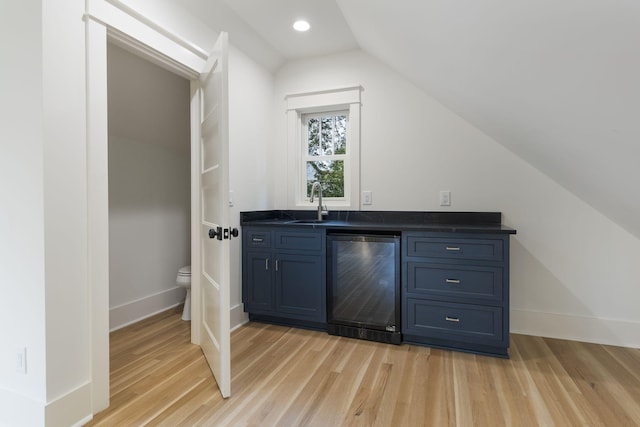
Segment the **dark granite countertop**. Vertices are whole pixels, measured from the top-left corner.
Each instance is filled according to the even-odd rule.
[[[466,233],[488,233],[515,234],[516,230],[501,224],[502,216],[500,212],[426,212],[404,211],[331,211],[321,222],[317,222],[317,210],[270,210],[264,211],[241,212],[240,219],[242,226],[273,226],[319,228],[342,230],[351,229],[360,231],[364,230],[449,232]]]

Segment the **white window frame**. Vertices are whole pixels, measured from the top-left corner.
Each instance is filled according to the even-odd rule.
[[[305,127],[303,120],[303,115],[312,113],[348,111],[347,144],[347,154],[345,158],[345,198],[328,198],[322,202],[330,209],[355,210],[360,209],[360,132],[361,86],[350,87],[288,95],[285,97],[287,108],[287,139],[289,155],[287,173],[288,189],[287,193],[288,205],[290,209],[312,209],[317,208],[317,204],[310,202],[306,194],[306,163],[307,157],[305,153],[307,135],[302,133]]]
[[[322,112],[308,113],[301,114],[301,126],[302,130],[300,144],[301,151],[300,172],[300,176],[303,181],[299,187],[301,194],[298,195],[298,200],[309,200],[306,186],[307,162],[320,161],[344,161],[344,197],[330,197],[323,195],[324,204],[333,203],[341,203],[345,201],[350,193],[351,183],[351,176],[350,172],[351,166],[350,128],[350,122],[349,111],[344,109],[338,110],[323,110]],[[344,114],[347,118],[346,123],[346,150],[345,154],[338,154],[328,155],[324,154],[317,156],[310,155],[308,151],[308,128],[307,124],[309,118],[315,118],[319,119],[324,116],[332,116]]]

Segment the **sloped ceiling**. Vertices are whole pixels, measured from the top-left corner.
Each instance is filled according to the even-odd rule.
[[[391,66],[459,115],[632,233],[640,238],[640,3],[629,0],[393,0],[336,0],[361,48]]]
[[[636,0],[240,0],[181,0],[204,21],[229,31],[242,49],[251,50],[241,35],[247,29],[273,51],[267,64],[273,71],[286,60],[302,57],[299,39],[289,30],[287,37],[282,37],[283,17],[303,16],[311,21],[314,42],[307,42],[307,56],[331,53],[321,42],[333,40],[332,33],[341,30],[346,43],[331,48],[336,51],[352,48],[352,36],[357,46],[390,66],[453,111],[636,236],[640,236],[640,3]],[[212,8],[214,3],[230,18],[222,21]],[[528,189],[522,188],[524,202]],[[316,9],[325,5],[322,14]]]

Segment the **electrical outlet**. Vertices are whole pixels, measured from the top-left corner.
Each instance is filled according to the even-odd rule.
[[[451,192],[448,190],[443,190],[441,191],[440,192],[440,206],[450,206],[451,204]]]
[[[17,347],[16,350],[15,368],[16,372],[23,374],[27,374],[26,348],[27,347]]]
[[[365,205],[372,205],[372,191],[363,191],[363,199],[362,204]]]

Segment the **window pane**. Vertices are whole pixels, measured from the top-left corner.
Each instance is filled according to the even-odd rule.
[[[308,136],[307,134],[308,146],[308,154],[312,156],[316,156],[320,155],[319,134],[319,127],[320,123],[318,118],[310,118],[307,122]]]
[[[326,116],[321,118],[321,131],[322,153],[324,155],[332,155],[334,150],[333,149],[333,128],[334,130],[333,121],[334,117],[330,116]]]
[[[327,115],[306,118],[307,133],[306,137],[307,151],[309,156],[325,156],[346,154],[347,116],[343,114],[333,115]]]
[[[313,161],[307,162],[306,168],[307,176],[307,186],[306,196],[310,197],[310,193],[313,182],[319,181],[322,187],[323,197],[344,197],[344,161],[339,160],[333,161]]]
[[[334,135],[333,134],[334,140],[335,154],[346,154],[346,136],[347,124],[346,115],[338,115],[340,116],[335,116]]]

